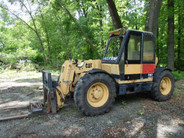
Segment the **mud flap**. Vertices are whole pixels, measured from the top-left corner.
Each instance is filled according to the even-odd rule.
[[[52,80],[51,73],[44,71],[42,71],[43,87],[44,96],[43,103],[44,107],[45,107],[47,102],[47,110],[46,112],[48,113],[53,112],[51,113],[56,113],[57,111],[57,101],[56,94],[55,83],[57,82],[53,81]]]

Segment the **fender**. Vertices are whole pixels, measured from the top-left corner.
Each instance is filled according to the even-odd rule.
[[[100,73],[104,73],[110,76],[114,81],[116,85],[116,89],[117,88],[119,87],[115,79],[112,75],[105,71],[100,69],[93,69],[91,70],[86,72],[86,74],[91,74]]]
[[[158,75],[162,72],[166,70],[170,71],[171,73],[172,70],[168,68],[164,67],[158,67],[160,68],[155,68],[154,74],[153,77],[153,81],[155,81],[155,77],[156,79]]]
[[[92,69],[92,70],[85,72],[88,74],[103,73],[110,75],[112,77],[109,73],[103,70],[99,69]]]

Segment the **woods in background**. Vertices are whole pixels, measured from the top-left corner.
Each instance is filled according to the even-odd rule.
[[[85,59],[93,59],[100,58],[104,51],[109,36],[108,32],[118,28],[124,27],[128,29],[133,29],[144,30],[153,32],[156,37],[156,53],[159,60],[159,64],[162,66],[167,66],[173,70],[184,70],[184,57],[182,53],[184,52],[183,39],[184,32],[183,15],[182,9],[184,9],[184,0],[114,0],[95,0],[91,1],[83,0],[54,0],[50,1],[36,0],[13,0],[0,2],[0,60],[7,63],[12,63],[19,59],[28,58],[41,65],[50,65],[52,66],[61,65],[65,60],[73,58],[79,59],[83,58],[82,53],[86,53]],[[20,9],[13,8],[11,7],[17,7]],[[4,64],[1,61],[0,64]]]

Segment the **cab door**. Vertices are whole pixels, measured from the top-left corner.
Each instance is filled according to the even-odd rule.
[[[142,37],[142,32],[131,31],[129,36],[128,41],[125,47],[125,63],[124,67],[125,65],[124,76],[125,74],[124,79],[127,80],[136,80],[141,78],[142,68],[141,59],[142,55],[141,57]]]
[[[153,77],[153,75],[155,68],[155,40],[153,34],[149,33],[143,33],[143,47],[142,51],[143,49],[142,64],[142,73],[143,78],[148,78]]]

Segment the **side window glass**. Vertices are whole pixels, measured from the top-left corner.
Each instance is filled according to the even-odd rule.
[[[129,40],[128,47],[128,54],[127,52],[128,56],[128,60],[140,60],[140,54],[141,40],[141,36],[133,35],[131,35]]]
[[[123,40],[123,38],[118,36],[117,36],[110,38],[110,40],[108,44],[108,46],[106,50],[105,57],[104,55],[103,60],[114,62],[116,62],[118,57],[119,51],[120,53],[121,44]]]
[[[144,37],[144,41],[143,54],[143,61],[154,61],[154,39],[151,37]]]

